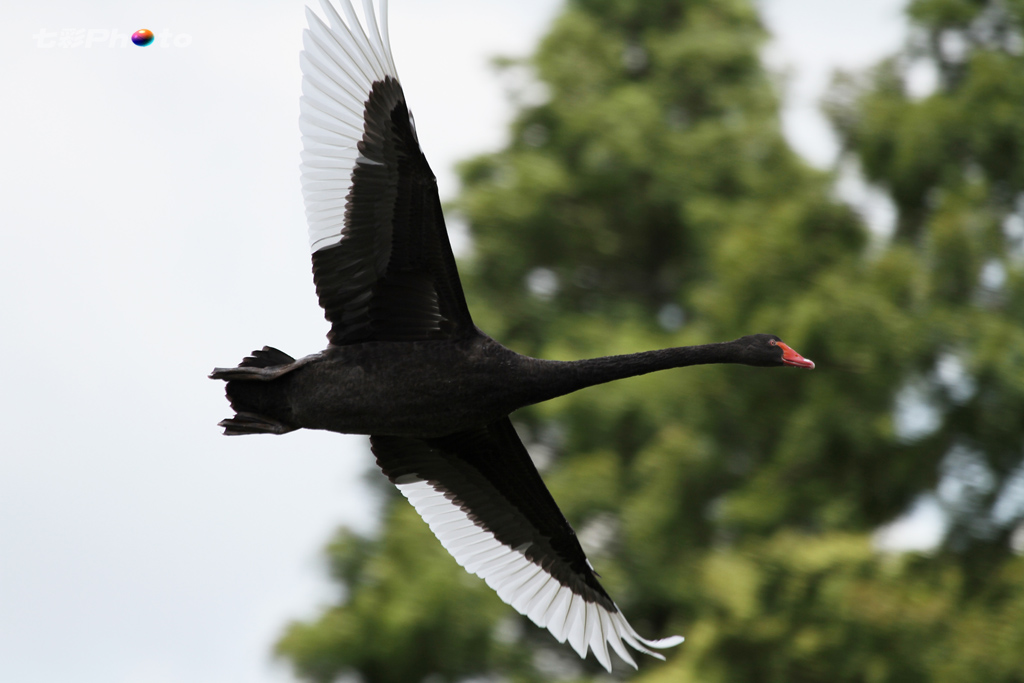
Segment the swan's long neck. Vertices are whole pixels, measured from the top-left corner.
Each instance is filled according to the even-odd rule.
[[[529,403],[536,403],[577,391],[587,387],[667,369],[706,364],[743,362],[738,359],[735,346],[729,342],[670,348],[630,354],[610,356],[574,361],[548,361],[532,359]]]

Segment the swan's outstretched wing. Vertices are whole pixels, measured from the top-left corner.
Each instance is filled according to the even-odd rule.
[[[372,449],[382,470],[408,499],[459,564],[485,580],[505,602],[554,635],[561,642],[567,640],[582,658],[590,648],[604,667],[611,671],[609,644],[629,665],[637,666],[623,644],[663,659],[648,648],[664,648],[678,644],[683,638],[674,637],[653,641],[645,640],[636,633],[601,586],[574,533],[550,495],[508,417],[481,429],[429,440],[389,436],[371,436]]]
[[[328,338],[334,345],[371,341],[406,341],[457,337],[473,330],[444,223],[435,179],[424,156],[396,74],[387,37],[386,0],[381,1],[380,30],[370,0],[364,0],[365,32],[348,0],[339,0],[345,19],[325,0],[321,0],[327,23],[307,8],[309,27],[303,34],[304,49],[299,58],[303,75],[300,126],[303,135],[302,184],[307,213],[315,283],[319,301],[332,325]]]

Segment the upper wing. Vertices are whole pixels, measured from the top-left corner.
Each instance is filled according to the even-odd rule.
[[[389,436],[371,436],[371,445],[381,469],[414,506],[443,545],[461,566],[484,579],[504,601],[539,625],[548,628],[561,643],[567,639],[582,658],[591,648],[602,665],[611,671],[608,644],[630,665],[637,666],[623,644],[663,659],[647,648],[668,648],[683,641],[678,636],[652,642],[638,636],[600,584],[573,531],[552,499],[508,417],[480,429],[429,440]]]
[[[435,178],[424,157],[396,73],[387,39],[386,0],[381,1],[381,27],[379,31],[370,0],[364,0],[365,33],[348,0],[338,0],[347,20],[346,24],[327,0],[320,0],[330,26],[307,8],[309,27],[303,34],[304,49],[299,58],[303,74],[300,125],[303,134],[302,183],[308,220],[314,277],[319,301],[332,325],[328,338],[335,345],[369,341],[397,341],[450,338],[473,330],[443,219]]]

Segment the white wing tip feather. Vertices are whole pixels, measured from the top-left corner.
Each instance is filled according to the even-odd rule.
[[[685,641],[680,635],[651,640],[640,637],[620,611],[611,612],[596,603],[589,603],[553,578],[524,556],[525,547],[509,548],[496,539],[492,533],[477,526],[464,510],[431,484],[412,475],[403,475],[396,484],[459,565],[480,577],[508,604],[542,628],[547,628],[559,642],[567,641],[582,659],[590,650],[609,673],[612,669],[609,647],[624,661],[635,669],[637,665],[624,645],[662,660],[664,656],[652,650],[673,647]]]
[[[379,165],[382,161],[365,158],[356,151],[363,132],[363,109],[373,83],[389,77],[397,79],[386,30],[387,0],[379,0],[379,21],[374,14],[372,1],[364,0],[362,22],[357,16],[350,0],[336,0],[345,18],[326,0],[320,0],[326,21],[306,6],[307,29],[303,31],[304,47],[300,60],[304,95],[300,107],[300,127],[302,131],[304,167],[333,171],[336,191],[324,193],[317,186],[304,183],[303,192],[308,215],[333,216],[335,220],[318,222],[309,229],[310,252],[314,252],[340,243],[345,226],[344,214],[355,165]]]

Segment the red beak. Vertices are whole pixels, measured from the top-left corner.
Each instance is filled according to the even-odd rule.
[[[787,345],[781,342],[776,342],[777,346],[783,349],[783,363],[787,365],[812,369],[815,367],[814,362],[803,357]]]

